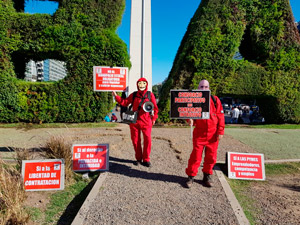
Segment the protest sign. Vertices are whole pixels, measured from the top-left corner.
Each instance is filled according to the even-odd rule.
[[[107,171],[109,168],[109,145],[107,144],[75,144],[72,146],[73,166],[73,171]]]
[[[208,90],[191,90],[193,91],[185,90],[171,90],[170,97],[171,97],[170,104],[171,102],[170,113],[170,118],[173,119],[209,119],[210,115],[209,116],[210,106],[210,91]]]
[[[263,154],[243,153],[229,152],[227,153],[228,165],[228,177],[232,179],[259,180],[265,180],[264,156]]]
[[[65,173],[64,168],[64,159],[46,159],[44,160],[22,160],[22,174],[24,185],[26,191],[35,191],[56,190],[64,190],[64,177]]]
[[[122,92],[127,90],[128,74],[128,68],[126,67],[112,67],[98,66],[94,66],[93,69],[93,81],[94,91],[118,91]]]

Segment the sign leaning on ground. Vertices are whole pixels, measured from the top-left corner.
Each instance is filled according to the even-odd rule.
[[[72,146],[73,166],[73,171],[78,171],[76,172],[85,171],[105,171],[109,170],[109,144],[75,144]]]
[[[93,81],[94,91],[118,91],[122,92],[127,90],[128,74],[128,68],[126,67],[114,67],[98,66],[94,66],[93,69]]]
[[[228,152],[227,158],[228,160],[228,177],[232,179],[257,180],[265,180],[264,154],[240,153],[232,152]]]
[[[173,119],[209,119],[210,101],[210,91],[208,90],[203,91],[197,90],[171,90],[170,93],[170,97],[171,97],[170,101],[171,105],[170,110],[170,118]]]
[[[64,164],[64,159],[47,159],[43,160],[22,160],[22,174],[24,185],[26,191],[36,191],[57,190],[64,190],[64,179],[65,175]]]

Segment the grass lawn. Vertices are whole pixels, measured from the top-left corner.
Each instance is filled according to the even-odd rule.
[[[261,153],[265,155],[265,159],[273,159],[271,160],[280,159],[300,159],[300,129],[278,129],[270,128],[266,129],[262,128],[236,128],[234,129],[225,129],[225,134],[229,135],[249,146]]]

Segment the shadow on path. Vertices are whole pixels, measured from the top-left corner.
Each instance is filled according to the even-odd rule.
[[[12,147],[0,147],[0,152],[14,152],[14,148]]]
[[[138,168],[142,167],[142,165],[136,166],[135,166],[137,169],[132,168],[129,166],[118,163],[118,162],[129,163],[133,165],[134,160],[126,160],[113,157],[110,157],[110,168],[109,172],[112,173],[119,174],[130,177],[139,178],[147,180],[151,180],[160,181],[164,182],[177,183],[184,187],[185,187],[186,178],[181,176],[165,174],[161,173],[157,173],[140,170]]]
[[[300,185],[289,185],[285,184],[283,185],[279,185],[283,188],[285,188],[291,191],[300,192]]]

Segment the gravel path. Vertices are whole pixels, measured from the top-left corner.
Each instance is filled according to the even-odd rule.
[[[172,129],[168,128],[164,129],[153,129],[153,136],[151,159],[153,167],[149,168],[133,165],[134,153],[129,137],[129,131],[128,127],[123,127],[121,132],[124,136],[121,138],[116,136],[114,143],[110,145],[110,169],[102,187],[93,203],[91,203],[90,208],[85,218],[84,224],[193,224],[238,224],[233,211],[216,176],[214,176],[214,187],[210,188],[203,187],[201,183],[202,172],[196,178],[196,182],[190,190],[183,187],[186,177],[184,172],[191,149],[191,142],[188,129]]]

